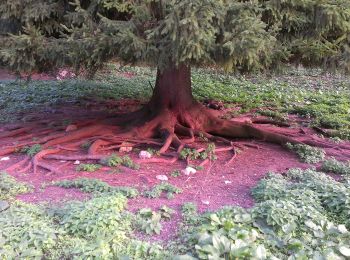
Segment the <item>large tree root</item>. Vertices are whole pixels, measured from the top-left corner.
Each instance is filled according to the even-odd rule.
[[[59,167],[54,167],[49,160],[79,161],[90,160],[100,160],[115,150],[127,146],[150,145],[159,147],[159,151],[162,157],[140,160],[136,162],[141,163],[165,163],[172,164],[178,160],[178,156],[184,147],[189,146],[196,141],[222,143],[221,147],[217,148],[214,152],[233,151],[231,159],[226,164],[232,163],[237,155],[235,148],[241,146],[232,142],[232,138],[253,138],[257,140],[283,145],[287,143],[312,145],[336,150],[344,156],[350,158],[350,143],[344,143],[340,145],[332,143],[318,137],[300,133],[289,134],[281,128],[272,129],[249,122],[237,122],[218,119],[197,103],[192,103],[190,107],[183,109],[163,109],[157,112],[148,107],[129,116],[125,115],[119,122],[120,126],[113,124],[119,120],[108,120],[102,121],[97,124],[93,121],[77,124],[77,130],[66,132],[61,129],[44,126],[36,128],[32,125],[3,132],[0,135],[0,142],[6,142],[9,138],[13,144],[5,144],[0,150],[0,156],[16,152],[25,146],[41,144],[42,151],[35,155],[30,163],[28,158],[8,168],[8,172],[17,170],[27,163],[26,170],[32,165],[35,175],[40,167],[58,175],[60,171]],[[87,142],[92,143],[86,152],[82,149],[81,145]],[[210,162],[207,158],[199,165],[203,166]],[[67,151],[72,155],[66,155]]]

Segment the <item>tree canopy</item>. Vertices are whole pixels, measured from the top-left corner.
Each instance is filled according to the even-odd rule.
[[[78,69],[84,67],[93,71],[109,60],[114,59],[131,64],[141,62],[162,68],[175,64],[192,64],[198,66],[212,64],[223,66],[226,70],[247,71],[274,69],[284,63],[300,63],[306,66],[322,66],[350,71],[350,2],[346,0],[166,0],[77,0],[70,2],[66,0],[0,0],[0,13],[2,33],[13,32],[1,38],[0,60],[14,71],[22,72],[39,71],[62,66],[70,66]]]

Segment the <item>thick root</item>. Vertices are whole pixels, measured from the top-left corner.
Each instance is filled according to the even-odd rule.
[[[275,131],[250,122],[241,122],[229,121],[216,118],[195,102],[192,107],[185,110],[177,111],[163,110],[159,113],[149,113],[154,116],[146,115],[145,109],[140,113],[133,113],[132,120],[123,119],[124,128],[109,124],[105,122],[95,125],[91,125],[92,121],[75,124],[78,129],[69,132],[56,128],[51,130],[44,126],[37,130],[33,125],[4,132],[0,134],[0,139],[13,138],[18,142],[0,149],[0,156],[13,153],[25,146],[36,144],[41,144],[43,150],[34,156],[32,163],[35,175],[39,167],[54,173],[59,173],[59,167],[53,167],[48,160],[80,161],[87,160],[101,160],[109,155],[101,152],[111,151],[127,145],[133,147],[140,145],[146,145],[158,146],[160,154],[169,158],[154,158],[142,160],[137,160],[137,163],[164,163],[171,164],[177,161],[181,150],[197,140],[206,142],[210,141],[222,143],[225,147],[216,148],[215,153],[233,151],[232,156],[226,165],[232,164],[237,155],[235,147],[240,149],[244,146],[253,146],[249,144],[238,145],[232,142],[232,138],[251,138],[262,141],[283,145],[287,143],[298,144],[305,144],[334,149],[330,154],[340,154],[344,157],[350,150],[350,143],[335,144],[323,139],[308,135],[304,132],[293,133],[279,129]],[[26,164],[30,160],[27,158],[8,168],[8,170],[16,170]],[[92,143],[85,154],[74,154],[84,151],[81,145],[87,142]],[[207,158],[199,165],[203,166],[211,162]],[[74,155],[63,155],[64,151],[68,151]],[[31,167],[31,162],[24,169]],[[142,119],[134,115],[142,115]],[[33,141],[25,141],[30,137]],[[272,122],[262,121],[263,124]],[[36,129],[36,134],[32,132]]]

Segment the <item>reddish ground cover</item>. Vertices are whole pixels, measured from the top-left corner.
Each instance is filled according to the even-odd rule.
[[[225,165],[232,157],[232,151],[223,152],[218,155],[218,159],[211,164],[207,164],[203,170],[189,176],[182,174],[178,177],[171,177],[172,170],[183,170],[186,166],[186,161],[178,161],[173,164],[142,164],[141,170],[134,170],[124,167],[120,167],[120,171],[112,174],[112,168],[104,167],[97,171],[92,173],[76,171],[74,161],[44,160],[57,169],[59,173],[49,172],[41,168],[34,174],[33,169],[28,169],[23,173],[15,171],[8,172],[19,180],[29,183],[35,187],[34,192],[18,196],[18,199],[28,202],[36,203],[45,202],[55,203],[75,199],[81,200],[87,198],[87,194],[75,189],[66,189],[50,186],[44,186],[54,181],[81,178],[96,178],[115,186],[125,186],[136,187],[140,192],[162,182],[155,177],[160,174],[168,176],[169,183],[182,189],[183,193],[176,195],[174,199],[169,200],[165,196],[157,199],[151,199],[140,197],[129,200],[128,207],[133,212],[146,207],[156,210],[165,205],[177,210],[171,221],[163,223],[163,229],[161,235],[152,237],[153,240],[167,241],[174,236],[180,219],[180,210],[182,205],[187,202],[192,202],[196,204],[201,212],[208,210],[214,210],[226,205],[233,205],[245,207],[251,207],[254,203],[250,193],[251,189],[270,171],[283,172],[291,168],[306,168],[310,165],[301,163],[295,155],[281,146],[257,141],[245,140],[236,140],[235,144],[244,148],[229,165]],[[110,116],[109,112],[100,111],[98,104],[92,101],[90,105],[83,108],[67,107],[50,111],[50,121],[54,121],[67,116],[86,120]],[[306,135],[316,134],[313,130],[301,128],[297,126],[292,128],[283,127],[283,134],[288,133],[302,139]],[[139,105],[138,101],[128,100],[111,101],[111,106],[123,112]],[[0,161],[0,171],[5,170],[12,165],[24,159],[25,155],[19,153],[8,156],[9,160]],[[335,156],[341,160],[346,158],[335,148],[326,148],[327,154]],[[14,79],[14,76],[0,70],[0,80]],[[32,120],[42,120],[49,116],[46,114],[33,114]],[[1,140],[0,147],[14,142],[13,137]],[[239,121],[250,120],[250,115],[233,119]],[[132,159],[137,160],[138,152],[132,152],[128,154]],[[273,127],[276,132],[280,128],[270,125],[264,125],[265,130]],[[10,125],[0,126],[0,133],[10,126]],[[51,79],[45,76],[37,75],[38,79]],[[84,161],[84,163],[94,163],[97,161]],[[203,147],[198,141],[196,145]],[[68,155],[76,152],[67,152]],[[35,132],[35,128],[31,131]]]

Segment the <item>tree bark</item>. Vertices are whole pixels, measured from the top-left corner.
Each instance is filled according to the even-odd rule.
[[[175,113],[180,113],[185,110],[192,106],[196,103],[194,99],[192,94],[191,81],[191,70],[189,66],[184,65],[180,65],[177,67],[174,66],[163,70],[158,69],[157,74],[156,82],[152,97],[149,103],[150,109],[154,111],[164,110],[164,109],[172,111]]]

